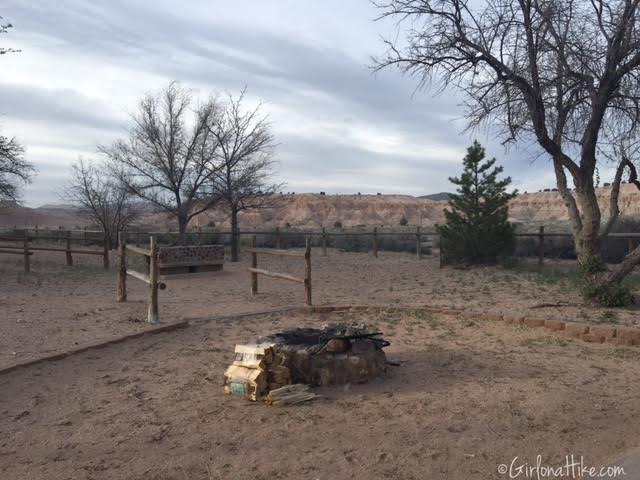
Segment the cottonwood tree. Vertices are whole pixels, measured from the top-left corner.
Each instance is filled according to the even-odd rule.
[[[635,178],[634,161],[621,157],[616,159],[607,221],[603,222],[603,214],[596,197],[594,180],[601,150],[609,150],[622,136],[633,139],[637,135],[640,116],[640,97],[638,90],[640,75],[640,59],[639,0],[494,0],[486,1],[448,0],[391,0],[375,2],[381,10],[381,18],[392,17],[399,20],[399,29],[403,31],[398,40],[386,42],[387,52],[376,60],[376,68],[396,66],[406,74],[416,77],[421,86],[458,87],[465,95],[469,126],[474,127],[488,121],[498,126],[506,141],[527,137],[534,138],[551,160],[559,192],[568,211],[577,254],[592,292],[601,300],[626,297],[620,282],[640,261],[640,247],[632,252],[619,264],[607,269],[600,260],[600,245],[619,215],[618,200],[620,185],[627,172]]]
[[[215,166],[212,171],[211,182],[213,194],[229,211],[232,235],[231,250],[231,261],[238,261],[238,241],[239,231],[238,214],[242,211],[262,208],[273,205],[275,193],[282,187],[270,181],[273,165],[274,137],[267,117],[260,114],[261,104],[251,109],[245,109],[243,105],[245,90],[237,98],[229,97],[222,110],[219,121],[212,125],[211,132],[219,144]]]
[[[19,188],[21,184],[25,184],[30,182],[35,172],[34,166],[24,159],[24,149],[14,138],[10,138],[0,135],[0,203],[10,202],[13,203],[17,202],[19,198]]]
[[[110,248],[116,243],[118,233],[130,226],[141,215],[140,206],[135,197],[122,180],[126,174],[121,172],[114,176],[112,168],[103,162],[99,163],[89,162],[81,158],[71,166],[71,176],[64,189],[61,196],[66,200],[77,206],[80,215],[104,231],[106,245]]]
[[[219,110],[218,102],[213,98],[198,104],[191,110],[193,101],[190,91],[173,81],[164,89],[156,94],[147,94],[140,103],[138,111],[134,116],[129,138],[118,140],[110,146],[99,146],[99,151],[105,154],[118,171],[124,172],[121,179],[128,189],[140,198],[176,217],[180,234],[185,234],[190,219],[211,207],[214,201],[207,191],[214,158],[219,146],[215,137],[211,132],[211,125],[215,123]]]

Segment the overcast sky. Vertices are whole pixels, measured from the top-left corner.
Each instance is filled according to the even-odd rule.
[[[368,0],[255,0],[235,1],[201,0],[178,1],[160,0],[94,1],[5,0],[0,7],[0,15],[16,27],[1,39],[2,46],[22,49],[21,53],[1,56],[0,101],[0,134],[17,137],[38,169],[38,177],[24,192],[24,202],[30,206],[60,202],[58,192],[69,172],[69,164],[80,156],[97,159],[96,146],[124,136],[138,99],[146,92],[160,89],[175,79],[204,97],[213,92],[237,93],[246,85],[250,101],[264,101],[279,145],[276,156],[278,179],[287,183],[285,191],[341,193],[394,193],[416,195],[451,190],[447,177],[458,173],[465,150],[475,136],[486,145],[489,155],[498,157],[521,191],[552,186],[552,175],[546,158],[535,160],[531,149],[512,147],[508,152],[485,132],[463,133],[464,122],[458,94],[453,90],[437,96],[428,91],[415,91],[415,82],[394,71],[372,74],[370,56],[382,52],[381,36],[395,35],[392,23],[373,22],[377,12]]]

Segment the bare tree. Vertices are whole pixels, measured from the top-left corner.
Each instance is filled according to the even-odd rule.
[[[24,159],[24,148],[17,142],[15,138],[10,138],[0,135],[0,203],[10,202],[15,203],[18,199],[18,195],[19,185],[29,183],[35,171],[34,167]],[[0,35],[7,33],[14,26],[9,23],[5,23],[3,17],[0,16]],[[20,51],[10,48],[0,47],[0,55]]]
[[[184,234],[191,219],[212,206],[214,198],[205,194],[214,156],[219,146],[210,128],[219,113],[216,99],[210,99],[196,106],[190,119],[191,93],[174,81],[159,93],[146,95],[140,103],[138,113],[133,116],[133,125],[128,139],[116,141],[112,146],[102,146],[98,149],[112,160],[112,164],[125,173],[122,180],[131,192],[177,218],[179,233]]]
[[[8,138],[0,135],[0,202],[16,202],[19,198],[19,186],[30,182],[35,171],[34,167],[29,162],[24,159],[24,148],[13,138]]]
[[[261,104],[252,109],[244,109],[243,102],[245,94],[244,89],[236,100],[231,95],[223,108],[219,121],[212,126],[211,131],[220,146],[215,166],[212,171],[212,181],[213,193],[228,209],[230,217],[232,237],[231,248],[231,261],[238,261],[238,234],[239,230],[238,215],[240,211],[263,208],[272,205],[275,194],[282,186],[271,182],[273,162],[272,158],[275,145],[268,118],[260,114]]]
[[[123,231],[133,223],[140,215],[140,209],[133,195],[121,179],[125,176],[124,172],[113,176],[113,169],[104,163],[96,164],[92,162],[88,162],[80,158],[72,167],[71,177],[62,193],[62,197],[78,207],[80,215],[100,228],[104,231],[106,243],[110,249],[116,243],[118,232]]]
[[[465,0],[389,0],[375,3],[382,11],[381,18],[392,17],[398,19],[399,30],[407,26],[404,37],[397,41],[386,41],[388,49],[382,57],[375,60],[377,69],[397,65],[405,74],[416,76],[421,86],[457,86],[465,94],[468,120],[471,128],[487,122],[500,126],[506,142],[523,137],[533,137],[551,159],[559,192],[568,210],[578,258],[590,283],[600,294],[620,292],[620,282],[640,260],[640,247],[630,253],[621,264],[608,269],[600,261],[600,243],[619,215],[618,194],[625,170],[635,177],[634,163],[622,157],[616,159],[609,220],[603,224],[601,211],[596,198],[594,180],[601,151],[611,149],[622,135],[633,138],[637,134],[640,116],[640,40],[638,0],[491,0],[484,2]]]

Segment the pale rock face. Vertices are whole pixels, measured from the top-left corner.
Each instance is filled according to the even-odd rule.
[[[375,225],[398,226],[402,217],[406,218],[409,225],[431,226],[444,222],[444,211],[448,202],[398,195],[336,195],[298,194],[296,195],[282,195],[276,207],[257,211],[242,213],[240,217],[240,224],[247,228],[285,226],[288,222],[292,227],[305,228],[331,227],[338,221],[345,227],[360,225]],[[538,192],[519,195],[511,201],[509,215],[511,220],[521,222],[568,221],[568,214],[558,192]],[[640,216],[640,191],[633,185],[626,184],[621,187],[620,208],[623,216]],[[212,220],[218,226],[229,227],[229,220],[224,211],[214,210],[198,217],[195,224],[204,226]],[[604,219],[608,216],[610,187],[596,189]]]
[[[398,226],[403,216],[411,226],[420,225],[427,227],[444,222],[444,211],[448,202],[402,195],[337,195],[298,194],[294,195],[278,195],[274,207],[239,214],[241,228],[263,228],[283,227],[288,224],[297,228],[333,227],[337,221],[345,227],[361,225],[374,226]],[[567,209],[557,192],[539,192],[519,195],[511,201],[509,216],[512,221],[523,222],[568,221]],[[70,207],[63,206],[54,208],[49,206],[36,209],[17,207],[0,215],[0,226],[40,226],[73,228],[84,223]],[[640,192],[634,185],[624,184],[621,189],[619,205],[623,216],[640,216]],[[221,207],[202,214],[193,220],[191,226],[206,226],[210,221],[221,227],[229,227],[229,216]],[[176,228],[172,219],[165,214],[146,215],[142,223],[154,224],[160,229]],[[604,219],[608,216],[610,187],[596,189]]]

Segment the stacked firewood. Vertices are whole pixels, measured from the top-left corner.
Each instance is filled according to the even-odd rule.
[[[286,358],[283,353],[275,352],[273,343],[264,343],[255,345],[236,345],[234,361],[225,373],[224,390],[225,394],[245,398],[249,400],[256,401],[268,392],[282,387],[291,383],[290,369],[285,366]]]

